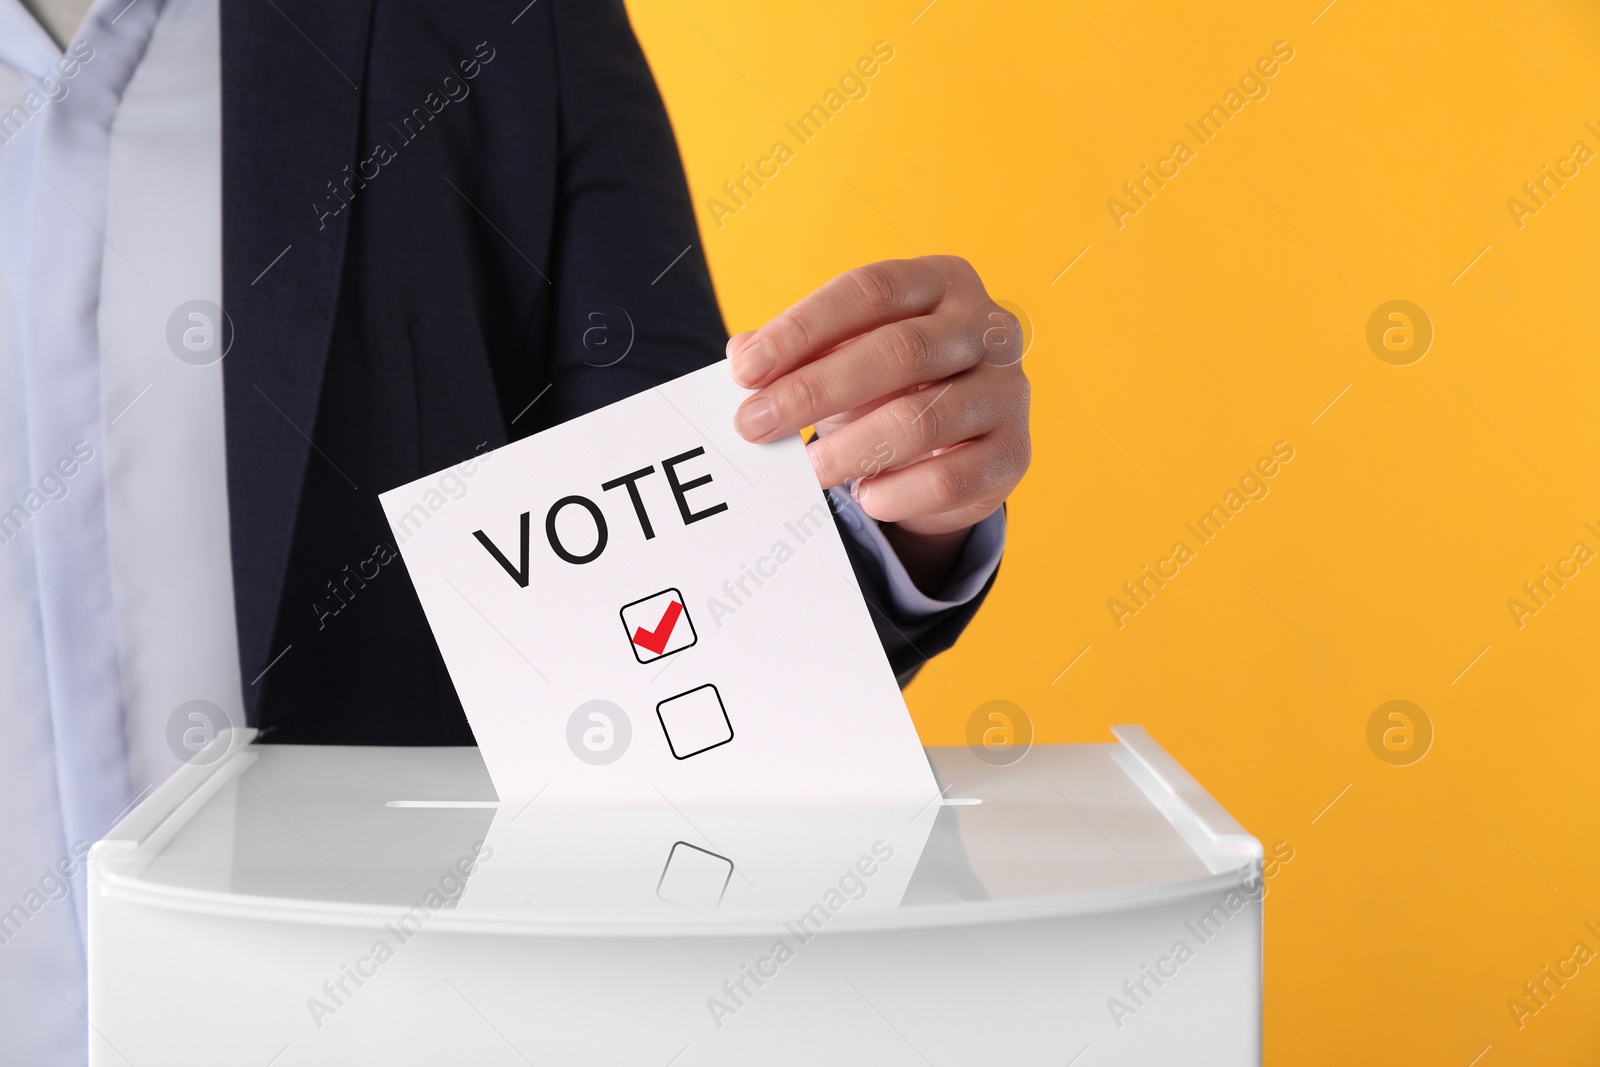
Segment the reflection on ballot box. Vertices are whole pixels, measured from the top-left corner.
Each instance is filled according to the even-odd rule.
[[[184,1065],[511,1062],[582,1064],[1069,1064],[1259,1064],[1263,881],[1261,847],[1138,727],[1119,728],[1115,744],[1035,745],[1017,763],[999,767],[964,748],[927,750],[943,793],[922,807],[870,806],[580,806],[527,802],[501,807],[477,750],[259,746],[235,730],[145,801],[90,856],[91,1063]],[[686,720],[689,749],[718,733]]]
[[[732,860],[681,840],[673,844],[656,890],[658,898],[705,915],[716,914],[734,870]]]

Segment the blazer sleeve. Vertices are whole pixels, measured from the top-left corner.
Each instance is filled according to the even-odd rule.
[[[559,167],[553,236],[552,306],[549,325],[549,398],[535,409],[543,426],[558,423],[723,359],[727,336],[711,283],[672,129],[647,63],[619,4],[612,0],[548,0],[548,15],[554,22],[558,75]]]
[[[559,94],[559,173],[554,237],[549,349],[549,397],[530,429],[557,423],[721,360],[728,335],[717,305],[673,131],[649,67],[620,4],[614,0],[548,0],[546,17],[553,20]],[[930,613],[909,614],[894,607],[884,565],[856,541],[839,509],[830,507],[886,654],[903,686],[929,657],[951,646],[986,595],[994,576],[967,602]]]

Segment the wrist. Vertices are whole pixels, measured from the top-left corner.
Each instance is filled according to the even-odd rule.
[[[947,584],[971,532],[971,526],[949,531],[917,532],[899,523],[883,522],[878,525],[918,590],[930,597],[937,597]]]

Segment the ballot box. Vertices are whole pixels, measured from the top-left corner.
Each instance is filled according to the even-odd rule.
[[[225,732],[91,850],[89,892],[90,1064],[276,1067],[345,1064],[722,1065],[1240,1065],[1260,1063],[1263,849],[1141,727],[1119,727],[1114,742],[1033,746],[1023,754],[928,748],[942,796],[923,807],[688,807],[672,802],[637,807],[501,806],[476,748],[365,748],[256,744],[250,731]]]

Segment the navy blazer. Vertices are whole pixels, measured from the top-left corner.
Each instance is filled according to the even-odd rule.
[[[222,0],[223,290],[233,341],[223,364],[235,606],[246,713],[277,742],[463,745],[473,737],[376,499],[378,493],[721,359],[727,336],[716,305],[670,124],[623,10],[612,0],[467,0],[443,5],[386,0]],[[954,640],[978,602],[914,623],[895,617],[874,566],[845,538],[888,656],[901,679]],[[629,318],[637,335],[626,359],[585,344],[584,333],[601,323],[622,336]]]

